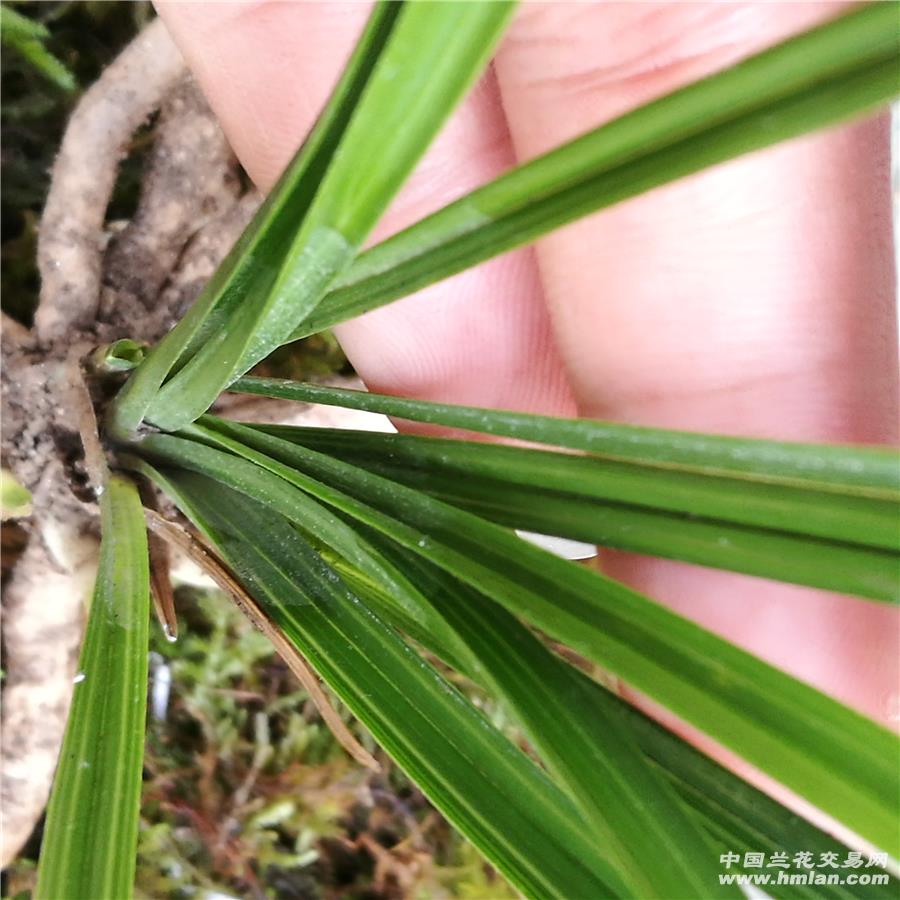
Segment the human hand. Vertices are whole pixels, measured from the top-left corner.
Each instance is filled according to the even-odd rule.
[[[730,163],[571,225],[529,248],[504,256],[339,327],[339,338],[357,370],[373,390],[444,401],[782,439],[857,442],[894,441],[898,403],[895,295],[891,240],[887,122],[881,118],[804,139]],[[838,6],[820,3],[626,3],[532,4],[520,8],[488,74],[449,123],[372,237],[385,237],[507,169],[623,112],[838,13]],[[359,3],[163,3],[159,8],[252,178],[264,190],[272,185],[313,123],[368,12]],[[607,571],[882,721],[897,720],[900,637],[894,611],[886,606],[630,554],[608,554]]]

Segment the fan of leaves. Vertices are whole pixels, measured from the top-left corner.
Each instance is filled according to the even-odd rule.
[[[568,537],[897,603],[899,466],[890,450],[772,443],[450,406],[245,376],[252,366],[283,343],[364,312],[537,237],[566,222],[713,164],[871,109],[897,94],[900,36],[895,3],[867,6],[613,121],[505,175],[368,251],[358,252],[368,234],[447,116],[488,59],[511,11],[509,3],[378,4],[324,112],[267,202],[191,311],[145,358],[130,342],[107,349],[108,368],[135,369],[108,411],[103,431],[129,475],[102,473],[102,559],[76,693],[46,829],[37,896],[126,896],[131,889],[143,742],[149,578],[144,514],[133,478],[148,478],[184,512],[199,537],[184,536],[233,594],[251,604],[283,653],[302,654],[429,798],[525,896],[735,896],[738,888],[718,883],[719,853],[735,848],[842,853],[847,849],[660,728],[551,649],[558,642],[652,698],[878,847],[898,853],[896,738],[858,714],[619,583],[526,542],[515,529]],[[344,406],[528,442],[528,447],[397,435],[238,424],[205,413],[225,390]],[[422,648],[500,699],[528,738],[528,753],[510,742],[421,654]],[[844,896],[853,888],[828,885],[814,894]],[[811,888],[792,884],[782,896],[813,895]]]

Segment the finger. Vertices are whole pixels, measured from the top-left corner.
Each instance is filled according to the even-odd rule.
[[[574,406],[553,341],[531,253],[525,250],[459,276],[337,329],[341,342],[357,370],[373,389],[422,397],[547,412],[571,412]],[[365,5],[326,3],[163,3],[159,9],[214,108],[243,164],[262,189],[269,188],[296,150],[323,105],[369,12]],[[484,80],[449,123],[377,228],[377,235],[387,235],[500,173],[512,163],[512,152],[493,79]]]
[[[884,122],[874,121],[798,141],[720,167],[595,216],[546,237],[537,246],[537,258],[561,352],[582,414],[654,425],[772,437],[836,441],[878,441],[892,438],[897,406],[896,347]],[[734,4],[604,3],[526,5],[514,22],[495,64],[514,146],[520,158],[527,159],[641,103],[728,64],[837,11],[821,4]],[[661,561],[619,555],[611,559],[608,570],[794,672],[880,717],[888,716],[897,682],[897,630],[893,612],[883,607]]]

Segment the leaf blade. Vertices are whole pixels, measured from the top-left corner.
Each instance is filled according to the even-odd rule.
[[[49,806],[35,898],[131,896],[133,885],[142,775],[148,664],[149,574],[143,512],[135,486],[119,476],[112,475],[101,498],[102,538],[98,578],[80,662],[83,678],[76,686]]]
[[[624,867],[632,894],[668,896],[688,886],[700,893],[713,891],[716,883],[711,854],[696,824],[686,815],[674,793],[643,760],[617,707],[606,702],[606,695],[591,691],[574,670],[550,653],[504,609],[479,602],[477,593],[455,582],[448,593],[449,578],[443,575],[443,583],[406,556],[392,557],[376,536],[368,535],[363,542],[379,556],[378,568],[371,567],[372,550],[364,560],[353,545],[347,548],[369,575],[379,579],[388,559],[394,572],[403,571],[413,585],[429,584],[429,592],[416,591],[410,602],[426,607],[422,627],[426,641],[451,650],[450,659],[461,659],[511,704],[525,726],[532,743],[585,816],[590,834]],[[261,456],[241,447],[247,458],[233,456],[211,447],[166,436],[150,440],[150,453],[175,449],[181,462],[282,513],[302,530],[311,530],[341,553],[348,543],[310,522],[308,503],[290,480],[292,471],[274,464],[263,470]],[[668,847],[673,865],[649,872],[643,859],[662,846]],[[396,579],[387,589],[397,589]]]
[[[252,429],[207,418],[214,431],[237,439],[327,486],[328,495],[319,497],[359,518],[480,590],[551,635],[619,675],[873,841],[891,850],[895,840],[893,802],[900,794],[897,773],[885,763],[898,750],[895,737],[867,719],[625,587],[527,544],[503,529],[395,483]],[[215,441],[207,426],[191,431]]]
[[[577,829],[569,803],[525,756],[514,748],[357,599],[349,603],[329,569],[284,519],[266,512],[264,507],[202,476],[167,471],[164,486],[246,582],[258,600],[325,679],[438,806],[520,890],[531,896],[617,896],[619,881]],[[250,537],[263,533],[278,535],[263,552]],[[482,762],[473,766],[473,756],[480,756]]]
[[[900,527],[900,502],[856,496],[850,487],[843,493],[699,473],[526,448],[406,435],[264,425],[257,429],[328,454],[510,527],[843,592],[888,602],[900,603]]]
[[[265,396],[358,409],[419,422],[582,451],[607,459],[713,474],[719,472],[768,483],[812,487],[825,491],[836,485],[839,490],[852,489],[857,495],[892,500],[900,499],[900,471],[897,451],[890,448],[809,444],[696,433],[577,418],[567,418],[431,402],[287,380],[245,376],[233,384],[231,390]]]
[[[398,298],[535,238],[560,225],[711,165],[836,122],[888,100],[899,92],[900,44],[896,9],[889,4],[877,4],[855,11],[624,116],[467,195],[362,255],[310,318],[294,333],[294,339],[321,330]]]
[[[285,250],[311,203],[324,173],[346,130],[353,112],[392,31],[403,4],[380,2],[375,5],[353,52],[319,119],[253,219],[207,284],[200,296],[167,336],[154,347],[114,401],[109,422],[111,432],[121,440],[128,440],[137,429],[169,373],[179,369],[224,325],[244,296],[264,294],[281,266]]]
[[[191,360],[160,390],[147,411],[149,421],[165,430],[173,430],[201,415],[229,383],[285,341],[297,324],[316,307],[330,284],[349,265],[367,235],[447,117],[485,63],[513,7],[509,0],[490,3],[404,4],[310,204],[278,270],[265,291],[244,298],[226,324],[202,345]],[[380,161],[377,167],[370,166],[373,155]]]
[[[833,852],[845,859],[850,848],[834,839],[720,765],[634,707],[616,697],[600,685],[586,678],[582,680],[592,691],[605,693],[608,702],[615,702],[619,706],[642,750],[692,809],[722,853],[755,851],[786,852],[791,859],[797,852]],[[869,896],[870,892],[888,898],[897,888],[893,876],[882,890],[878,887],[784,885],[778,888],[785,897],[852,896]],[[380,588],[371,579],[359,577],[359,572],[337,560],[331,563],[362,597],[369,599]],[[423,559],[416,560],[417,581],[428,583],[429,571]],[[434,635],[425,645],[440,657],[445,653]],[[462,671],[476,683],[482,683],[479,670],[464,667]],[[404,563],[413,561],[407,553]]]

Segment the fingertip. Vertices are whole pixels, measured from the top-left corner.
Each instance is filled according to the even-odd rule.
[[[311,127],[339,75],[368,14],[369,3],[346,3],[220,2],[196,3],[179,0],[157,0],[156,6],[219,119],[236,154],[256,184],[264,191],[274,183]]]

